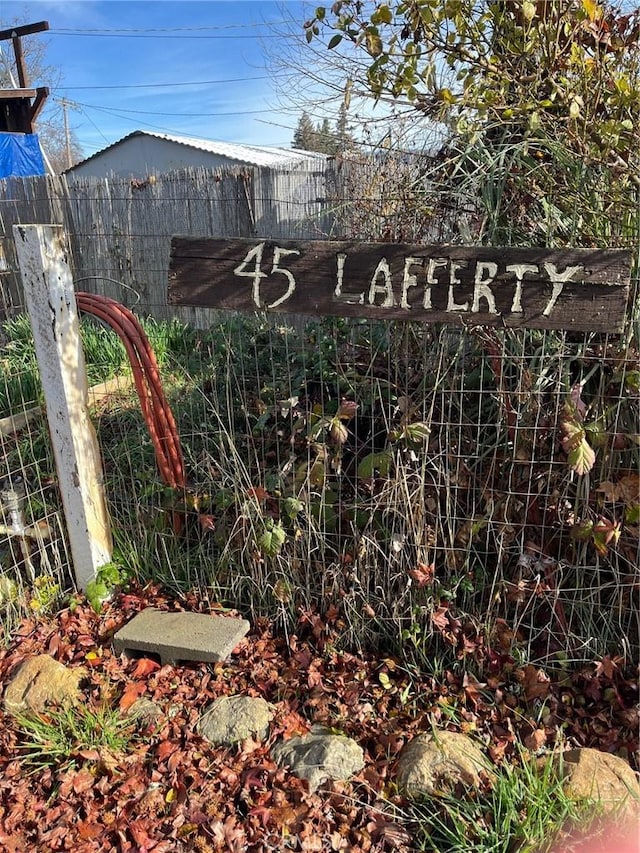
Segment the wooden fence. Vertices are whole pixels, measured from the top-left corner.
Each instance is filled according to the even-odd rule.
[[[77,289],[104,294],[159,320],[171,316],[200,327],[209,325],[214,313],[208,309],[167,307],[166,295],[170,240],[175,233],[198,237],[249,237],[257,235],[278,238],[320,238],[332,230],[332,219],[326,200],[326,177],[324,171],[281,171],[265,168],[247,168],[219,171],[196,168],[150,177],[146,180],[117,178],[99,179],[76,179],[64,176],[5,180],[0,182],[0,236],[7,270],[0,275],[0,320],[23,309],[23,298],[11,226],[18,224],[61,224],[71,244],[71,264]]]

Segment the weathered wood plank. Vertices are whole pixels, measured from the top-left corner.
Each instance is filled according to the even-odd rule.
[[[173,237],[169,273],[169,303],[178,306],[212,307],[236,310],[271,310],[302,314],[347,316],[448,323],[588,331],[619,332],[623,328],[629,292],[631,252],[614,249],[573,249],[503,248],[364,243],[355,242],[240,239],[208,239]]]
[[[105,499],[101,459],[94,428],[89,418],[87,407],[87,379],[71,272],[68,262],[68,248],[62,228],[54,225],[15,225],[13,231],[45,400],[47,416],[78,588],[85,589],[100,568],[112,559],[111,527]]]
[[[133,378],[129,376],[117,376],[89,388],[87,396],[87,404],[91,406],[97,404],[103,400],[117,393],[128,391],[133,387]],[[30,423],[43,415],[43,409],[39,406],[35,406],[0,419],[0,437],[7,437],[16,433],[23,429]]]

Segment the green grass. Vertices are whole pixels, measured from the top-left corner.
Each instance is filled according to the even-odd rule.
[[[105,705],[94,709],[82,704],[47,711],[46,714],[29,716],[21,715],[15,716],[20,738],[20,748],[24,764],[36,771],[46,767],[62,769],[85,762],[87,750],[98,754],[96,760],[108,762],[127,751],[135,732],[135,724],[129,719],[123,717],[118,710]]]
[[[0,328],[0,339],[5,341],[0,350],[0,365],[4,379],[0,384],[0,418],[19,413],[22,409],[42,404],[42,392],[33,340],[28,315],[22,314],[5,321]],[[90,316],[83,315],[81,321],[81,334],[89,387],[130,371],[124,346],[116,334],[109,328]],[[142,320],[145,332],[151,343],[160,366],[165,365],[168,358],[180,356],[184,359],[193,354],[194,334],[178,321],[158,322],[152,319]]]
[[[546,853],[573,831],[588,832],[600,818],[601,811],[595,802],[573,800],[565,793],[560,779],[553,770],[551,761],[547,761],[541,770],[537,768],[532,758],[521,757],[520,764],[504,766],[496,772],[494,783],[488,792],[467,791],[461,796],[450,795],[435,797],[411,807],[406,818],[417,827],[416,836],[417,849],[426,853],[542,853]]]

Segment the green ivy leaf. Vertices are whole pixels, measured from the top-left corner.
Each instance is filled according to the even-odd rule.
[[[420,443],[428,440],[431,432],[429,425],[424,422],[416,422],[406,426],[405,431],[406,438],[413,443]]]
[[[86,593],[87,599],[95,612],[98,613],[101,611],[102,605],[109,597],[109,589],[104,582],[98,580],[94,580],[87,583]]]
[[[625,508],[624,518],[625,524],[630,525],[638,525],[640,522],[640,504],[636,503],[630,505]]]
[[[596,457],[595,451],[591,447],[584,436],[581,441],[568,453],[567,458],[570,467],[577,475],[582,476],[591,471],[595,463]]]
[[[283,507],[285,513],[289,518],[294,519],[302,510],[304,506],[302,502],[298,499],[293,497],[289,497],[285,499]]]
[[[371,479],[378,471],[379,477],[388,477],[393,456],[390,450],[386,450],[381,452],[369,454],[360,461],[357,471],[357,477],[360,479]]]
[[[274,523],[270,518],[266,523],[265,529],[259,538],[257,543],[262,552],[267,556],[272,557],[277,555],[281,549],[286,539],[286,533],[282,526],[281,522]]]
[[[571,538],[577,541],[588,541],[592,535],[593,523],[590,519],[576,524],[571,528],[570,534]]]

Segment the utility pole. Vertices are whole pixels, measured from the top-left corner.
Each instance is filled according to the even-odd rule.
[[[60,101],[63,111],[65,142],[67,168],[70,168],[73,164],[72,159],[70,135],[67,108],[70,104],[66,99],[62,98]]]
[[[63,97],[53,99],[62,107],[63,113],[63,121],[66,159],[66,168],[71,168],[74,164],[74,157],[68,112],[69,109],[78,110],[79,106],[73,101]]]

